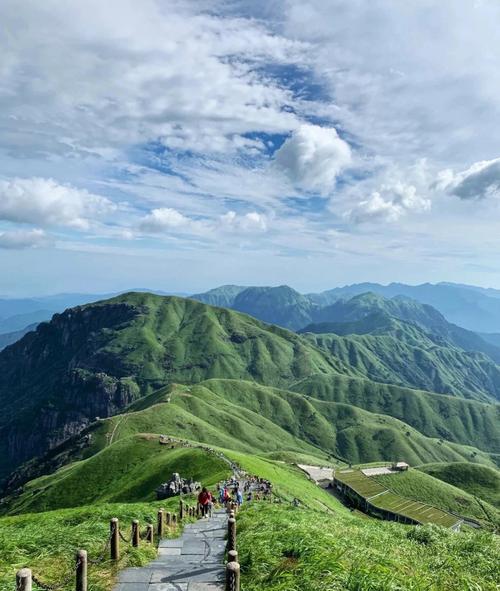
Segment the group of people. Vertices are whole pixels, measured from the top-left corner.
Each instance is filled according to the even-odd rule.
[[[218,495],[220,504],[227,507],[231,503],[235,503],[239,508],[243,503],[243,495],[239,481],[233,477],[230,481],[225,481],[217,485]]]
[[[198,502],[202,517],[207,517],[212,515],[214,504],[217,503],[223,507],[230,508],[235,505],[239,508],[243,503],[245,498],[248,503],[254,500],[264,500],[272,498],[272,483],[268,480],[254,476],[245,476],[245,480],[240,481],[234,475],[231,479],[220,482],[217,486],[217,493],[216,497],[204,486],[198,497]]]

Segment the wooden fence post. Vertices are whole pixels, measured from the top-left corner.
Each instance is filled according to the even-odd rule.
[[[236,521],[234,517],[230,517],[228,520],[228,540],[227,545],[228,551],[235,550],[236,550]]]
[[[87,591],[87,550],[79,549],[76,554],[76,591]]]
[[[179,520],[182,521],[184,517],[184,505],[182,499],[180,499],[179,506]]]
[[[163,537],[164,531],[164,509],[159,509],[157,515],[157,530],[158,536],[159,538]],[[167,519],[167,526],[168,524],[168,517]],[[168,513],[167,516],[169,515]]]
[[[133,520],[132,523],[132,532],[131,530],[132,546],[134,547],[138,547],[140,538],[139,524],[138,520]]]
[[[119,541],[119,520],[116,518],[112,518],[110,522],[110,556],[111,560],[119,560],[120,556]]]
[[[172,516],[170,512],[167,512],[166,515],[166,523],[167,527],[170,527],[172,524]]]
[[[226,566],[226,591],[240,591],[240,567],[239,563],[235,562],[228,562]]]
[[[177,525],[177,516],[174,512],[174,514],[172,514],[172,527],[176,527]]]
[[[230,550],[228,553],[228,562],[234,562],[238,563],[238,552],[235,550]]]
[[[146,539],[148,543],[153,544],[154,540],[154,528],[153,524],[148,524],[147,526],[146,535]]]
[[[27,568],[23,568],[18,570],[16,574],[16,591],[32,591],[32,571]]]

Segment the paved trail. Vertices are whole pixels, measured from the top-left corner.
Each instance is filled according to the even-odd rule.
[[[121,572],[115,591],[221,591],[224,587],[223,583],[225,570],[223,562],[225,549],[225,537],[227,529],[227,513],[223,510],[216,510],[211,519],[201,519],[185,526],[182,537],[174,539],[162,539],[159,544],[159,554],[157,559],[145,567],[137,568],[129,568]]]

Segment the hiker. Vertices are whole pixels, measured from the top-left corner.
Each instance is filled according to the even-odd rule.
[[[201,517],[207,517],[209,514],[210,505],[212,501],[212,496],[206,487],[203,487],[198,497],[198,501],[201,511]]]
[[[238,506],[240,508],[243,503],[243,496],[241,491],[238,486],[236,489],[235,495],[235,499]]]

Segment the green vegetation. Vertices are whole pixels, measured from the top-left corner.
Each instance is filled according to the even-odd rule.
[[[386,488],[406,498],[431,504],[444,510],[485,522],[494,521],[493,525],[500,524],[500,513],[492,506],[487,503],[479,503],[475,497],[452,485],[437,479],[430,475],[415,469],[411,469],[406,472],[371,477]]]
[[[157,509],[153,490],[174,471],[212,485],[229,474],[230,461],[272,482],[278,504],[263,503],[244,509],[240,522],[240,552],[246,590],[316,591],[319,577],[325,589],[376,590],[493,590],[498,572],[494,560],[497,541],[485,531],[453,535],[439,527],[408,528],[350,513],[333,494],[313,484],[293,462],[335,466],[343,478],[350,479],[377,506],[418,520],[451,527],[458,519],[444,510],[498,524],[498,512],[485,501],[499,498],[493,469],[500,456],[499,406],[494,404],[500,369],[482,353],[465,353],[458,340],[470,338],[428,307],[401,299],[388,302],[371,295],[325,308],[285,286],[277,288],[243,288],[229,286],[206,297],[293,328],[310,318],[330,322],[334,311],[345,325],[328,325],[338,333],[299,335],[230,310],[211,307],[194,300],[134,293],[66,311],[0,353],[0,477],[8,476],[9,496],[2,500],[0,524],[0,588],[11,587],[16,568],[27,564],[48,583],[57,583],[70,572],[75,549],[84,546],[95,559],[107,538],[109,518],[153,520]],[[423,469],[376,480],[341,470],[347,463],[404,460]],[[110,588],[115,571],[105,562],[91,569],[91,591]],[[144,563],[155,554],[150,547],[126,551],[120,566]],[[179,440],[160,446],[159,433]],[[470,494],[443,482],[455,478]],[[288,507],[295,497],[302,501],[299,508]],[[429,476],[434,470],[443,480]],[[425,390],[402,387],[411,384]]]
[[[155,523],[157,510],[160,503],[123,504],[95,504],[74,509],[67,509],[42,513],[0,518],[0,588],[6,590],[15,588],[15,574],[17,569],[28,566],[39,579],[50,585],[58,585],[70,577],[70,582],[64,586],[63,591],[70,591],[74,589],[74,558],[76,550],[80,548],[86,549],[90,560],[100,559],[109,536],[109,520],[114,516],[120,520],[121,530],[130,538],[130,524],[133,519],[139,520],[142,531],[147,523]],[[121,558],[118,565],[108,560],[107,551],[105,561],[89,565],[89,590],[94,591],[109,591],[118,570],[130,566],[144,565],[156,557],[156,548],[142,542],[137,550],[127,544],[121,543]],[[177,508],[178,498],[167,501],[162,501],[161,506],[171,511]],[[178,531],[171,531],[171,535],[178,535]]]
[[[378,383],[359,377],[372,371],[376,360],[360,359],[350,349],[338,357],[327,348],[321,349],[306,338],[229,310],[213,308],[193,300],[134,293],[66,311],[0,354],[0,476],[78,431],[83,421],[121,413],[128,405],[132,411],[150,407],[159,388],[174,383],[198,384],[208,378],[215,379],[211,385],[194,386],[157,417],[150,412],[139,429],[139,418],[121,418],[115,434],[165,431],[187,438],[242,451],[291,451],[324,458],[331,455],[354,462],[406,458],[411,464],[445,461],[470,461],[493,465],[490,454],[500,451],[499,406]],[[452,367],[443,378],[459,384],[466,378]],[[469,392],[478,390],[482,379],[471,370]],[[470,363],[482,368],[484,381],[487,370],[480,358],[470,354]],[[450,359],[464,354],[450,347],[444,350]],[[409,373],[419,374],[418,363],[406,363]],[[420,334],[415,326],[412,338],[418,342]],[[406,365],[402,352],[397,362]],[[260,389],[250,382],[262,384]]]
[[[449,528],[454,526],[459,522],[459,518],[443,511],[437,507],[433,507],[428,504],[394,493],[376,479],[367,476],[358,470],[347,470],[337,472],[335,477],[336,481],[343,483],[352,489],[376,508],[387,510],[395,514],[415,520],[422,524],[430,523]]]
[[[107,445],[136,434],[149,432],[160,433],[246,453],[288,452],[315,457],[314,464],[343,460],[354,462],[405,459],[412,465],[438,461],[462,461],[473,457],[474,461],[494,466],[493,461],[489,455],[477,449],[426,437],[410,426],[390,416],[369,412],[355,406],[305,397],[297,393],[238,380],[209,380],[193,386],[178,385],[163,389],[136,402],[130,408],[130,412],[96,422],[78,438],[72,440],[50,454],[46,460],[31,462],[17,472],[17,485],[65,464],[93,455]],[[89,446],[85,441],[88,435],[92,438]]]
[[[459,535],[436,526],[426,526],[414,528],[342,514],[331,515],[309,509],[277,506],[269,507],[255,505],[241,512],[238,522],[239,531],[238,548],[243,574],[243,588],[247,591],[293,591],[317,591],[319,580],[323,589],[341,589],[347,591],[468,591],[474,589],[485,591],[496,591],[500,575],[497,557],[500,549],[497,536],[486,532],[464,532]]]
[[[359,321],[337,324],[327,323],[309,326],[305,335],[313,344],[326,350],[371,380],[478,400],[485,402],[492,402],[500,397],[500,367],[484,354],[464,351],[441,337],[427,332],[417,325],[393,318],[383,311],[369,315]]]
[[[192,300],[141,293],[132,293],[64,312],[0,353],[0,478],[16,466],[66,438],[68,433],[77,427],[73,424],[75,413],[81,420],[117,414],[133,401],[171,382],[196,383],[207,378],[227,378],[254,380],[268,385],[285,386],[310,374],[323,373],[350,372],[349,368],[327,353],[314,347],[300,336],[280,328],[267,326],[253,318],[225,309],[213,308]],[[7,441],[19,442],[14,446],[8,446]]]
[[[217,456],[201,449],[178,446],[173,449],[169,446],[160,445],[158,436],[142,434],[122,439],[87,459],[65,466],[53,474],[35,479],[25,486],[22,494],[5,500],[3,510],[8,509],[10,514],[45,511],[53,509],[73,507],[95,503],[103,503],[153,501],[155,497],[155,489],[176,471],[186,478],[190,477],[208,486],[214,485],[231,474],[228,464]]]
[[[411,426],[424,435],[440,440],[443,445],[445,441],[474,446],[481,449],[498,453],[500,449],[500,406],[465,400],[456,397],[440,395],[338,375],[338,376],[315,375],[296,382],[290,389],[310,397],[330,402],[337,402],[397,418]],[[464,454],[463,459],[476,463],[479,459],[476,452],[471,449],[468,457]],[[448,456],[445,461],[462,461]],[[362,459],[353,461],[372,461],[377,458]],[[414,464],[413,460],[408,460],[410,464]]]
[[[343,513],[348,513],[347,509],[333,496],[326,491],[307,479],[303,471],[293,466],[271,461],[255,456],[227,451],[227,455],[249,473],[258,475],[273,482],[273,492],[284,501],[291,501],[295,498],[299,499],[305,506],[321,510],[328,510]]]
[[[500,509],[500,475],[499,471],[495,469],[466,462],[455,462],[451,463],[437,463],[418,466],[419,470],[479,498]]]

